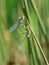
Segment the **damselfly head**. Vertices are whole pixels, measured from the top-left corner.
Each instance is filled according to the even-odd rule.
[[[25,19],[25,17],[24,16],[20,16],[19,19],[20,23],[22,23]]]

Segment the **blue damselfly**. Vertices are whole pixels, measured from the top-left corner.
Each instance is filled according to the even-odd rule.
[[[14,25],[10,27],[9,32],[13,32],[21,23],[26,19],[24,18],[26,17],[22,16],[21,17],[20,16]]]
[[[31,32],[28,30],[23,33],[26,35],[23,39],[21,43],[19,44],[18,48],[21,49],[23,48],[21,47],[23,47],[25,42],[27,39],[28,38],[32,37],[31,36]]]

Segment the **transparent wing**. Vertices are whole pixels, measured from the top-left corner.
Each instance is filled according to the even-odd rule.
[[[19,21],[17,22],[12,26],[10,27],[9,32],[11,32],[15,30],[18,26],[19,25]]]
[[[20,44],[19,44],[18,48],[21,49],[22,49],[23,46],[27,38],[26,35]]]

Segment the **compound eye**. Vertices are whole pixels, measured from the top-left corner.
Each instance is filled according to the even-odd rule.
[[[19,16],[19,20],[21,24],[23,20],[23,19],[22,15],[20,18]]]
[[[19,17],[20,24],[21,23],[25,20],[25,16],[23,16]]]

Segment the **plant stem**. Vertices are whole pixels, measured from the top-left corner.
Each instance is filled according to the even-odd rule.
[[[49,65],[48,61],[46,57],[40,44],[32,28],[28,22],[27,20],[29,30],[30,30],[32,35],[33,35],[36,42],[42,55],[44,60],[46,64],[47,65]]]

